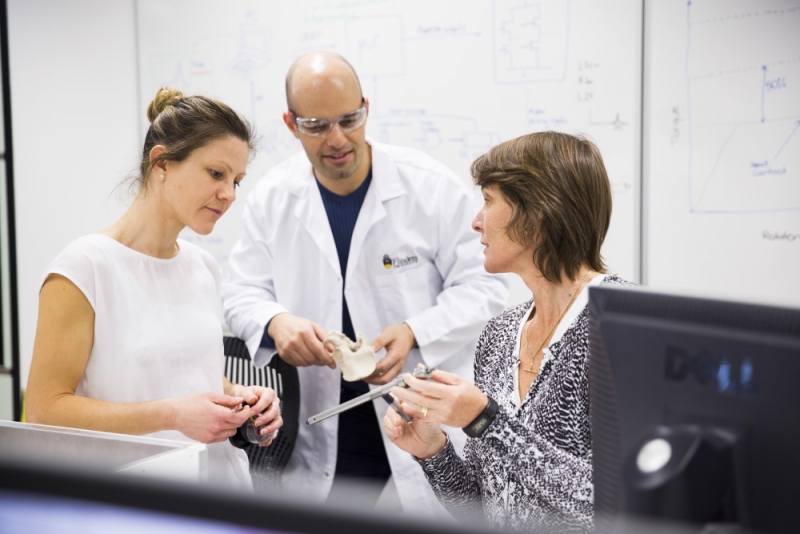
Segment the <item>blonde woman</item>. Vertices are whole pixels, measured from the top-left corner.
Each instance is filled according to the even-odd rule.
[[[157,92],[148,109],[150,126],[145,139],[135,199],[122,217],[108,228],[73,241],[48,267],[41,286],[38,321],[27,391],[27,418],[30,422],[103,431],[196,441],[209,444],[208,482],[239,488],[252,488],[246,455],[227,441],[247,419],[254,416],[266,436],[282,426],[277,397],[272,389],[232,384],[223,378],[223,338],[219,292],[220,270],[214,258],[204,250],[177,237],[186,226],[201,235],[209,234],[233,201],[255,145],[250,125],[223,102],[200,96],[185,96],[179,91],[165,87]]]

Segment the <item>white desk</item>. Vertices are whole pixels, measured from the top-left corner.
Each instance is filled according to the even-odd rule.
[[[50,464],[60,464],[67,467],[161,478],[187,482],[205,482],[207,478],[207,447],[202,444],[146,437],[6,421],[0,421],[0,452],[3,456]]]

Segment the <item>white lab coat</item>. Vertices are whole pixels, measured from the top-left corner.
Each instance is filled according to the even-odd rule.
[[[485,273],[479,236],[469,225],[480,206],[476,194],[449,169],[419,151],[369,142],[372,147],[372,180],[352,234],[344,291],[355,331],[371,342],[387,325],[406,322],[414,332],[419,348],[410,352],[404,371],[412,370],[419,362],[458,374],[471,380],[476,339],[489,319],[501,312],[508,298],[507,278]],[[229,258],[229,272],[222,289],[226,323],[234,335],[244,339],[257,365],[265,365],[276,352],[258,347],[265,327],[273,316],[284,311],[312,320],[326,329],[341,331],[342,299],[342,277],[334,240],[309,160],[302,152],[279,165],[261,179],[247,199],[243,219],[243,231]],[[331,489],[336,461],[338,417],[308,426],[308,417],[339,404],[340,372],[326,367],[300,367],[299,374],[301,393],[300,426],[297,444],[283,477],[285,489],[313,500],[323,501]],[[383,437],[394,480],[404,509],[419,514],[437,515],[443,511],[413,458]],[[463,447],[465,437],[460,429],[448,432],[456,447]],[[379,423],[388,408],[384,400],[374,401]]]

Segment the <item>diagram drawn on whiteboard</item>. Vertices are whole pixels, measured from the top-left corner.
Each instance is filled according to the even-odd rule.
[[[431,153],[437,152],[450,154],[452,158],[458,158],[470,162],[501,141],[500,135],[494,132],[480,130],[477,119],[465,116],[453,116],[430,113],[424,109],[414,109],[410,110],[393,110],[387,115],[377,115],[371,118],[371,131],[375,137],[383,142],[412,147]]]
[[[800,2],[791,7],[769,8],[774,2],[760,4],[760,10],[737,12],[733,4],[722,2],[702,6],[687,2],[688,38],[687,42],[686,73],[689,110],[689,195],[691,211],[695,213],[756,213],[800,210],[800,43]],[[695,101],[704,105],[693,106]]]
[[[569,38],[569,1],[559,0],[496,0],[494,4],[494,38],[495,78],[498,83],[523,83],[564,80],[566,76],[567,53]]]

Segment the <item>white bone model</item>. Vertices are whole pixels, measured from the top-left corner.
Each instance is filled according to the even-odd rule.
[[[374,351],[371,345],[365,342],[362,334],[357,334],[357,342],[351,341],[345,334],[331,330],[323,342],[323,346],[332,351],[332,357],[339,366],[345,380],[350,382],[360,380],[372,374],[376,367],[376,360]]]

